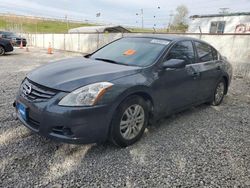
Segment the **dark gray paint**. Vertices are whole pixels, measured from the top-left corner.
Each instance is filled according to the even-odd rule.
[[[115,64],[112,64],[100,61],[95,61],[81,57],[77,57],[79,58],[74,58],[48,64],[37,69],[28,74],[28,78],[34,82],[47,87],[63,91],[67,91],[69,92],[74,90],[82,86],[97,82],[104,81],[109,81],[115,79],[132,74],[134,74],[141,70],[139,67],[127,66]]]
[[[162,67],[163,59],[166,55],[171,47],[177,42],[183,40],[199,40],[185,37],[185,38],[173,36],[169,37],[162,37],[158,36],[153,38],[172,40],[171,44],[165,50],[159,57],[159,58],[152,66],[146,67],[134,67],[122,65],[118,65],[82,58],[77,58],[65,60],[47,65],[37,69],[28,75],[28,79],[40,85],[59,90],[57,95],[47,102],[31,102],[18,95],[16,101],[24,104],[28,107],[30,115],[38,119],[41,123],[40,129],[36,132],[45,136],[59,140],[72,143],[83,143],[98,142],[106,140],[108,136],[110,123],[117,107],[126,97],[136,94],[148,99],[152,105],[152,119],[157,119],[161,117],[201,103],[211,101],[216,84],[220,79],[224,78],[229,86],[232,75],[232,67],[225,59],[221,58],[215,61],[191,64],[179,69],[166,69]],[[102,81],[111,81],[114,85],[103,97],[96,106],[90,107],[64,107],[58,106],[59,100],[69,92],[75,89],[91,83],[99,82]],[[71,128],[74,135],[73,137],[56,135],[51,133],[51,129],[57,126],[62,126]],[[19,118],[26,126],[32,129],[28,122],[24,122],[20,116]]]
[[[10,52],[14,50],[14,49],[9,40],[4,39],[0,38],[0,46],[2,46],[5,50],[5,52]]]

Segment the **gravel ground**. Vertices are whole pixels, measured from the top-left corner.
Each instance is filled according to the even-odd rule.
[[[67,52],[56,52],[52,55],[48,55],[44,50],[32,49],[30,53],[24,50],[16,49],[15,53],[0,58],[0,171],[0,187],[123,187],[250,187],[250,81],[234,78],[227,96],[220,107],[213,107],[205,105],[190,109],[160,121],[148,129],[141,140],[132,146],[121,149],[109,144],[98,145],[94,144],[88,145],[72,145],[53,142],[32,133],[12,117],[13,110],[12,103],[21,81],[27,72],[40,65],[54,60],[81,55]]]

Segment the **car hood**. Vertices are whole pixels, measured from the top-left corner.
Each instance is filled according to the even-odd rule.
[[[69,92],[74,90],[80,87],[93,83],[104,81],[110,81],[139,72],[142,69],[139,67],[130,66],[114,64],[101,61],[93,60],[81,57],[77,58],[67,59],[59,61],[49,64],[36,69],[28,74],[27,77],[30,80],[36,83],[46,87]]]

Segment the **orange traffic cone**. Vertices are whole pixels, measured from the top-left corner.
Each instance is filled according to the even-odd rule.
[[[48,52],[46,53],[51,54],[52,54],[52,50],[51,43],[49,43]]]
[[[20,45],[20,49],[23,49],[23,43],[21,39]]]

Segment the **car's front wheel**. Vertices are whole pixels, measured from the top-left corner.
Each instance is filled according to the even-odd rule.
[[[217,85],[214,93],[212,105],[216,106],[220,105],[223,100],[225,94],[226,88],[226,84],[224,79],[221,79],[218,83]]]
[[[116,145],[123,147],[125,147],[134,143],[140,139],[144,132],[146,126],[148,122],[148,107],[144,99],[138,96],[132,96],[120,104],[115,114],[114,115],[113,120],[111,126],[111,141]]]
[[[4,55],[5,54],[5,50],[3,46],[0,46],[0,56]]]

